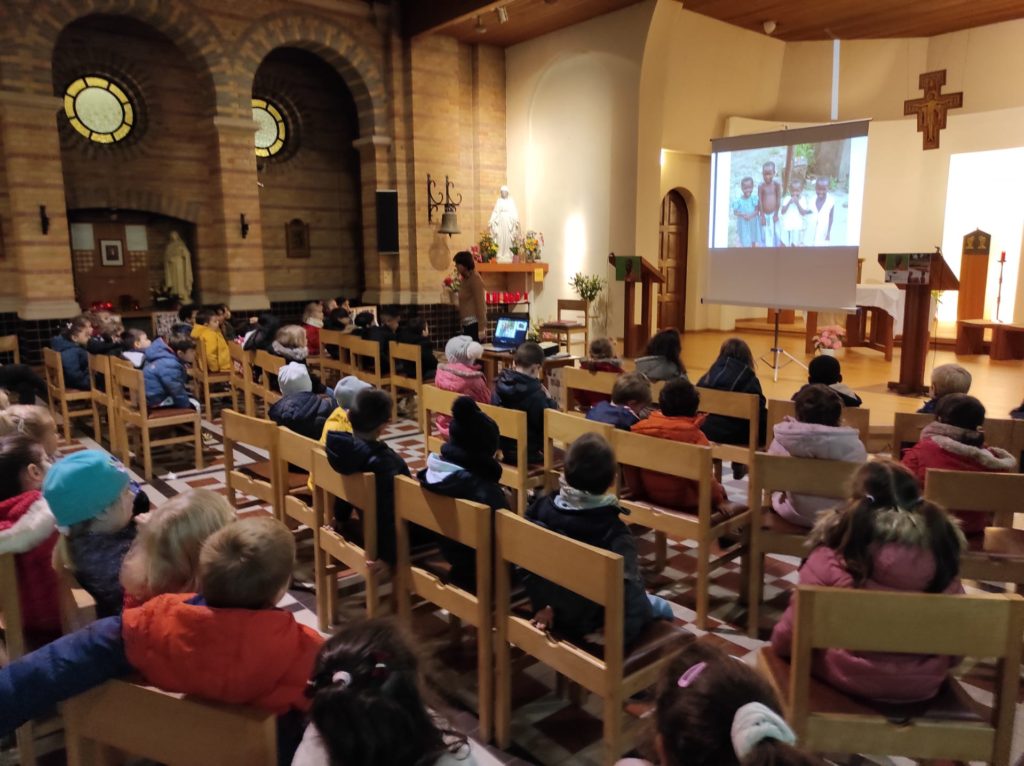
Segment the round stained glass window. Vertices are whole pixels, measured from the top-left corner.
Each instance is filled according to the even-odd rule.
[[[135,123],[135,110],[124,89],[104,76],[91,75],[77,79],[66,88],[64,96],[65,113],[75,130],[93,142],[109,144],[120,141],[130,133]]]
[[[269,157],[278,154],[284,146],[287,136],[286,124],[281,109],[265,99],[253,98],[252,103],[252,110],[253,118],[257,125],[255,137],[255,152],[258,157]]]

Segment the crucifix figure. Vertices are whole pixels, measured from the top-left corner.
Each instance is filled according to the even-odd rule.
[[[904,115],[917,114],[917,130],[923,133],[923,150],[939,148],[939,132],[946,127],[948,109],[961,108],[963,104],[963,92],[940,94],[940,91],[946,80],[946,69],[920,74],[919,86],[924,92],[924,97],[905,101],[904,108]]]

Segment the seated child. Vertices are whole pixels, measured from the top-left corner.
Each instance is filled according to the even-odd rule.
[[[43,486],[43,495],[52,512],[61,533],[55,564],[69,568],[80,584],[96,601],[97,615],[103,617],[119,614],[123,608],[124,594],[119,579],[122,563],[136,536],[136,526],[132,517],[132,496],[127,472],[121,467],[114,465],[106,453],[96,450],[83,450],[61,459],[47,473]]]
[[[445,347],[446,363],[439,365],[435,377],[434,385],[441,389],[469,396],[479,403],[491,403],[491,392],[484,375],[475,365],[483,355],[483,346],[465,334],[450,338]],[[442,438],[447,439],[450,417],[439,413],[435,418],[435,428]]]
[[[381,439],[384,430],[390,421],[392,412],[392,398],[386,391],[373,389],[360,392],[348,414],[353,433],[334,431],[327,434],[326,453],[332,468],[344,475],[371,471],[375,475],[377,536],[377,559],[393,567],[396,561],[396,539],[394,509],[394,478],[399,475],[410,476],[409,468],[403,459]],[[349,507],[341,514],[336,506],[334,523],[338,528],[345,524],[353,509]],[[363,509],[354,509],[361,517]]]
[[[681,336],[678,330],[671,328],[658,332],[648,341],[644,356],[636,358],[636,371],[645,375],[652,381],[659,381],[670,380],[677,377],[686,377],[687,372],[681,358]]]
[[[221,303],[213,306],[212,308],[217,317],[220,330],[226,341],[231,342],[237,338],[237,332],[231,321],[232,313],[227,304]]]
[[[653,411],[649,417],[634,424],[630,430],[642,435],[705,446],[710,443],[700,428],[704,417],[697,414],[700,400],[699,393],[692,383],[681,377],[665,383],[659,398],[660,411]],[[669,508],[692,511],[697,507],[699,500],[699,482],[644,469],[638,471],[633,467],[626,471],[626,484],[652,503]],[[712,476],[712,507],[716,508],[727,500],[725,490],[719,482]]]
[[[580,368],[588,371],[622,373],[623,371],[621,360],[615,357],[614,343],[608,338],[598,338],[591,342],[589,348],[589,358],[581,360]],[[600,393],[588,391],[578,391],[574,394],[576,402],[582,409],[587,410],[601,402],[607,402],[609,397]]]
[[[961,393],[953,393],[942,397],[935,409],[936,420],[923,428],[918,442],[904,453],[902,462],[916,477],[923,488],[928,468],[963,471],[998,472],[1013,472],[1017,466],[1015,458],[1004,449],[984,445],[984,434],[981,429],[985,418],[985,408],[977,398]],[[972,512],[957,513],[954,509],[952,514],[959,519],[964,533],[968,535],[982,534],[991,521],[991,514]]]
[[[767,679],[753,667],[706,641],[700,640],[691,643],[669,664],[659,684],[655,705],[654,748],[660,766],[754,766],[767,763],[777,766],[815,766],[819,760],[796,749],[794,733],[784,719],[782,706]],[[635,759],[623,759],[617,766],[651,766],[648,762]]]
[[[34,405],[38,399],[45,403],[49,395],[45,380],[28,365],[11,363],[0,365],[0,390],[7,391],[16,396],[17,403],[24,405]]]
[[[939,400],[948,394],[955,393],[965,394],[969,393],[972,381],[971,373],[959,364],[950,363],[937,366],[933,370],[931,378],[931,398],[916,412],[923,413],[934,413]]]
[[[264,312],[259,315],[255,322],[255,326],[243,336],[243,349],[247,351],[252,350],[265,350],[272,353],[277,353],[271,350],[278,331],[281,327],[281,320],[270,312]]]
[[[173,334],[165,341],[161,338],[156,339],[144,353],[145,363],[143,371],[147,404],[150,408],[171,407],[181,409],[192,407],[199,409],[199,403],[189,397],[187,387],[189,382],[188,367],[195,362],[195,342],[191,337],[181,334]]]
[[[308,349],[305,329],[301,325],[289,324],[281,327],[276,333],[270,349],[271,353],[284,358],[288,361],[305,365],[309,353]]]
[[[88,365],[88,354],[86,347],[92,335],[92,326],[89,320],[83,315],[73,317],[62,332],[51,340],[51,348],[60,354],[64,377],[65,386],[70,389],[89,391],[91,387]]]
[[[336,764],[358,764],[362,766],[394,766],[400,764],[421,764],[425,766],[475,766],[477,747],[438,716],[426,696],[427,685],[411,640],[390,620],[377,619],[346,624],[324,644],[318,656],[309,685],[312,702],[311,719],[291,766],[332,766]]]
[[[397,342],[420,346],[421,370],[423,380],[429,380],[435,377],[438,365],[438,360],[434,353],[433,343],[430,339],[429,329],[425,320],[420,317],[411,317],[405,325],[398,328]],[[408,377],[413,377],[415,373],[414,367],[410,362],[398,361],[395,366],[398,374]]]
[[[308,354],[310,356],[315,356],[319,355],[319,332],[324,326],[324,306],[318,301],[314,301],[306,304],[303,314],[302,323],[303,328],[306,334]]]
[[[609,424],[621,430],[629,430],[640,421],[642,413],[650,407],[652,399],[652,388],[649,380],[642,374],[633,372],[620,375],[613,388],[610,401],[602,401],[597,403],[588,410],[586,416],[588,420]]]
[[[379,345],[381,365],[380,375],[390,375],[390,342],[397,339],[397,333],[399,322],[399,316],[390,312],[381,312],[379,319],[379,325],[370,325],[364,328],[362,337],[366,340],[375,342]]]
[[[52,555],[58,536],[53,516],[40,491],[50,464],[42,446],[23,433],[0,437],[0,554],[15,554],[15,568],[25,636],[30,645],[35,646],[46,643],[62,634],[59,604],[59,580],[51,563]]]
[[[488,506],[493,510],[510,508],[507,496],[499,483],[502,473],[502,467],[495,457],[499,443],[499,432],[497,424],[479,409],[479,405],[469,397],[463,396],[454,401],[448,441],[442,445],[440,454],[432,453],[428,455],[426,468],[419,472],[418,478],[424,488],[438,494],[480,503]],[[475,590],[476,576],[476,560],[474,552],[462,544],[440,537],[438,541],[444,555],[452,566],[450,577],[453,584],[468,590]]]
[[[843,405],[839,395],[832,389],[822,384],[809,384],[800,390],[795,396],[796,418],[786,417],[774,426],[774,437],[768,449],[769,454],[863,463],[867,458],[866,449],[856,429],[841,425]],[[772,496],[772,506],[779,515],[791,523],[808,528],[813,526],[820,512],[836,505],[836,499],[783,492],[775,492]]]
[[[282,397],[269,408],[268,415],[272,421],[310,439],[318,439],[323,433],[327,421],[336,408],[333,399],[312,392],[313,386],[308,369],[305,365],[289,362],[278,373],[278,383]]]
[[[232,370],[233,364],[227,343],[221,331],[218,317],[212,310],[203,308],[195,313],[195,323],[189,335],[198,342],[201,339],[205,347],[207,368],[210,373],[228,372]]]
[[[350,332],[353,328],[351,313],[351,307],[349,299],[343,296],[340,296],[328,302],[324,324],[325,329]]]
[[[125,329],[119,317],[107,311],[100,311],[92,315],[92,335],[86,346],[87,352],[91,354],[110,355],[120,356],[124,349],[122,337]]]
[[[199,558],[202,545],[212,534],[235,520],[234,511],[223,495],[208,489],[192,489],[175,496],[165,502],[140,529],[122,564],[120,580],[125,593],[125,608],[139,606],[154,597],[166,593],[191,593],[198,590]]]
[[[725,391],[756,394],[759,400],[759,444],[764,444],[767,417],[766,402],[756,375],[753,355],[746,342],[738,338],[730,338],[723,342],[718,357],[709,370],[698,382],[697,386]],[[701,427],[710,441],[722,444],[746,445],[749,440],[749,420],[713,414],[708,414]],[[733,463],[733,478],[740,479],[748,473],[746,466]]]
[[[859,407],[862,403],[861,398],[851,389],[842,382],[840,362],[833,356],[820,355],[813,358],[808,366],[808,385],[821,384],[826,386],[838,394],[844,407]],[[791,399],[796,400],[800,392],[798,391]]]
[[[627,646],[638,638],[647,624],[656,618],[672,619],[672,611],[667,601],[646,592],[639,566],[636,543],[629,529],[619,516],[623,513],[614,494],[606,494],[613,485],[618,468],[613,450],[604,438],[597,434],[584,434],[571,445],[566,455],[560,492],[537,498],[528,509],[526,518],[551,531],[622,556],[624,560],[624,633]],[[553,630],[572,640],[579,640],[603,627],[603,610],[595,603],[528,572],[523,572],[525,587],[535,613],[534,624],[541,629]]]
[[[329,432],[337,431],[351,433],[352,427],[348,417],[348,411],[353,405],[356,397],[362,390],[373,390],[372,385],[350,375],[343,378],[336,384],[333,394],[336,405],[325,422],[319,438],[320,445],[325,446]],[[314,492],[313,479],[311,475],[306,485],[310,492]]]
[[[821,513],[810,538],[813,549],[799,571],[800,584],[878,590],[957,594],[964,592],[959,579],[960,556],[965,547],[964,537],[955,521],[942,509],[920,497],[918,483],[911,472],[894,461],[876,460],[865,463],[853,478],[851,499],[839,508]],[[813,672],[822,680],[846,693],[871,701],[899,703],[923,701],[933,698],[958,660],[949,656],[857,652],[844,649],[828,649],[818,654]],[[782,657],[790,656],[796,599],[792,599],[771,637],[772,648]]]
[[[526,454],[528,463],[535,464],[543,462],[544,425],[544,410],[558,408],[557,402],[552,399],[540,379],[543,374],[544,353],[538,342],[528,341],[520,345],[513,357],[514,369],[506,368],[499,374],[491,400],[491,404],[525,412],[527,423],[527,445]],[[516,444],[513,440],[501,438],[501,447],[504,462],[510,465],[517,465]]]
[[[144,331],[132,328],[125,331],[124,342],[125,350],[122,354],[122,357],[131,362],[135,368],[140,369],[143,367],[145,359],[145,351],[150,347],[152,342]]]

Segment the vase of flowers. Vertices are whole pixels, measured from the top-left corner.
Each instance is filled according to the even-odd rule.
[[[818,334],[813,337],[814,348],[822,355],[835,356],[835,352],[843,347],[843,342],[845,338],[845,328],[838,325],[831,325],[820,328]]]
[[[442,282],[442,290],[447,302],[454,304],[457,302],[457,297],[461,287],[461,278],[457,270],[453,269],[451,273],[444,278]]]
[[[480,239],[476,248],[479,255],[479,261],[483,263],[487,263],[494,260],[498,252],[498,246],[489,230],[485,230],[480,234]]]
[[[569,283],[580,299],[584,300],[588,305],[598,298],[605,285],[605,281],[602,277],[595,275],[590,276],[577,272],[572,278]]]
[[[525,235],[522,242],[522,251],[525,257],[525,262],[538,262],[541,258],[541,254],[544,244],[544,238],[542,233],[534,230],[528,230]]]

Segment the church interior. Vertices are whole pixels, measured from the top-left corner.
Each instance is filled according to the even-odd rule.
[[[0,764],[294,764],[298,766],[753,763],[900,766],[909,762],[1024,764],[1024,472],[1024,210],[1017,200],[1024,167],[1024,5],[1006,0],[762,0],[0,0],[0,487]]]

